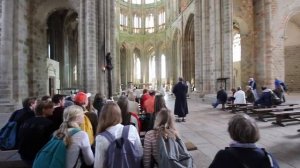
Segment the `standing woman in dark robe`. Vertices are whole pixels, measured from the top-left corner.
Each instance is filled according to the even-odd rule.
[[[178,116],[177,122],[185,122],[185,118],[188,113],[188,109],[187,100],[186,96],[187,96],[188,87],[185,83],[182,77],[180,77],[178,78],[179,82],[173,87],[172,93],[173,92],[176,98],[175,103],[174,114]]]

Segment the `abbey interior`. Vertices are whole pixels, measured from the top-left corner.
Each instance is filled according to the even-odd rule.
[[[250,77],[254,78],[260,86],[272,86],[275,76],[287,83],[290,91],[296,92],[300,90],[300,56],[300,0],[294,0],[148,0],[11,0],[0,0],[0,108],[7,111],[17,108],[24,97],[50,95],[64,91],[81,90],[92,93],[101,92],[107,94],[110,86],[114,96],[132,85],[138,88],[149,88],[170,90],[180,75],[191,84],[193,92],[203,96],[215,93],[220,86],[225,86],[228,91],[232,88],[246,85]],[[111,56],[111,66],[108,67],[107,54]]]

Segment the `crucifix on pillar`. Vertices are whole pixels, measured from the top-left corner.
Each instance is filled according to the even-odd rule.
[[[108,98],[112,100],[113,100],[112,95],[112,85],[111,72],[113,68],[112,62],[112,58],[110,52],[106,54],[106,67],[108,74],[107,76],[108,80]]]

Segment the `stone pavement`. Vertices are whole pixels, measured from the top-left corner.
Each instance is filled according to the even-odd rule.
[[[188,99],[189,113],[184,123],[176,123],[176,126],[180,133],[184,141],[192,141],[199,149],[195,151],[190,151],[194,159],[194,167],[199,168],[207,168],[212,161],[215,155],[220,149],[225,149],[231,141],[230,137],[227,131],[227,125],[230,118],[234,115],[230,112],[212,108],[209,101],[204,100],[206,99],[201,99],[194,96],[190,99]],[[300,168],[300,133],[298,133],[296,129],[300,129],[300,124],[283,127],[272,125],[271,122],[264,122],[256,121],[260,129],[261,138],[257,144],[259,147],[263,147],[268,151],[273,154],[278,161],[281,168]],[[287,96],[287,103],[300,103],[300,94],[291,94]],[[174,98],[168,96],[169,98],[167,102],[169,108],[174,109]]]
[[[213,109],[210,104],[210,100],[203,99],[193,95],[191,99],[188,99],[189,113],[186,119],[186,122],[176,123],[176,126],[179,131],[180,135],[185,142],[190,141],[199,148],[197,149],[199,150],[191,151],[194,161],[195,168],[206,168],[209,166],[218,150],[223,149],[231,142],[231,140],[227,131],[227,125],[228,121],[234,114],[227,111],[222,111],[217,109]],[[281,127],[271,124],[271,122],[263,122],[257,121],[258,125],[260,129],[261,137],[260,141],[258,142],[258,146],[266,148],[266,150],[273,154],[278,161],[281,168],[300,168],[300,133],[298,133],[296,129],[300,129],[300,125],[290,125],[285,127]],[[0,168],[9,167],[2,164],[4,160],[17,160],[19,159],[15,152],[1,152],[0,156]],[[300,103],[300,94],[291,94],[287,96],[288,103]],[[174,97],[171,95],[166,95],[167,106],[173,111],[174,105]],[[0,113],[0,126],[2,127],[10,115],[6,113]]]

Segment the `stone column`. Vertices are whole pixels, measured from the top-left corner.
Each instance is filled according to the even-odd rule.
[[[202,4],[205,2],[202,0],[197,0],[199,1],[195,1],[195,17],[194,21],[195,27],[195,46],[198,46],[196,47],[195,48],[195,87],[197,91],[202,92],[203,90],[203,65],[202,67],[203,59],[203,44],[202,37],[204,17],[204,12],[202,9]]]
[[[1,44],[0,49],[0,105],[1,111],[8,112],[9,108],[8,107],[13,105],[13,100],[12,102],[13,96],[13,54],[14,56],[13,44],[14,38],[13,33],[14,29],[13,25],[14,19],[14,11],[15,1],[7,0],[4,0],[0,1],[2,4],[1,9],[2,7],[2,14],[0,19],[1,25],[1,33],[0,40]]]
[[[86,46],[85,50],[86,53],[84,61],[84,78],[85,84],[84,82],[85,89],[87,92],[96,93],[97,91],[97,62],[98,53],[97,50],[97,18],[96,13],[97,15],[97,9],[96,0],[88,0],[90,1],[86,1],[86,15],[85,24],[86,34],[85,38],[86,42]]]
[[[222,65],[221,72],[221,77],[224,78],[229,78],[227,81],[225,89],[230,90],[232,86],[233,63],[232,56],[233,56],[232,51],[232,32],[233,26],[232,15],[233,11],[232,0],[227,0],[225,1],[221,1],[221,26],[221,42],[222,46],[221,51],[221,67]]]
[[[267,0],[263,0],[259,1],[256,1],[254,8],[256,14],[255,17],[256,22],[254,24],[254,28],[256,33],[255,36],[255,43],[254,41],[255,47],[255,57],[254,62],[256,66],[255,70],[256,70],[255,75],[257,78],[257,83],[259,83],[263,85],[271,86],[272,82],[272,76],[271,71],[272,65],[272,58],[271,41],[272,37],[271,30],[271,1]]]
[[[266,67],[266,71],[265,84],[270,87],[272,86],[274,79],[275,76],[273,76],[272,71],[273,68],[275,68],[274,65],[272,56],[272,38],[273,40],[272,34],[272,30],[271,32],[272,26],[271,24],[272,20],[272,0],[263,0],[265,1],[264,5],[265,17],[265,49],[266,61],[265,63]],[[283,75],[284,77],[284,74]]]

